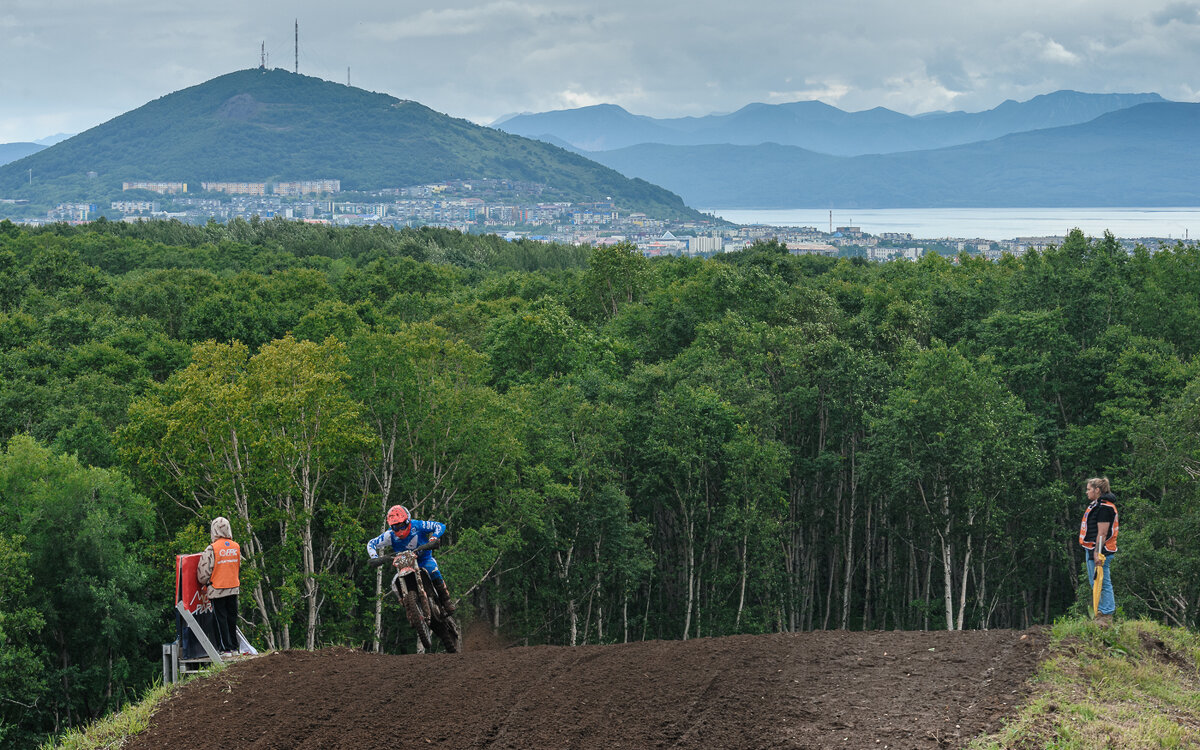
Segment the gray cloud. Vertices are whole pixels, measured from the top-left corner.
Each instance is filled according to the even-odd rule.
[[[1174,22],[1193,25],[1200,24],[1200,5],[1195,3],[1177,2],[1166,6],[1152,16],[1154,23],[1161,26]]]
[[[733,110],[753,101],[778,102],[817,98],[848,110],[883,106],[910,113],[939,109],[977,110],[1063,88],[1091,91],[1156,91],[1170,98],[1196,100],[1200,81],[1200,4],[1175,0],[1134,5],[1122,0],[1089,0],[1085,9],[1023,0],[986,4],[917,0],[904,4],[871,0],[839,5],[813,0],[680,1],[650,0],[453,0],[427,5],[414,0],[264,3],[225,0],[183,5],[142,0],[1,0],[0,5],[0,102],[0,142],[34,139],[59,131],[77,132],[165,94],[233,70],[256,66],[264,42],[273,66],[292,68],[293,17],[300,20],[300,72],[344,82],[348,73],[354,85],[418,101],[452,115],[487,123],[503,114],[613,102],[641,115],[678,116]]]
[[[969,91],[973,84],[970,76],[967,72],[957,50],[953,50],[943,48],[934,53],[930,58],[925,61],[925,68],[931,80],[939,84],[948,91],[958,93]]]

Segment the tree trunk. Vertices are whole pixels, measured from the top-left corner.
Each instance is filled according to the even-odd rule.
[[[629,640],[628,606],[629,602],[629,591],[624,589],[622,597],[622,616],[623,642],[628,644]]]
[[[567,603],[569,627],[569,646],[577,646],[578,630],[578,617],[576,603],[574,598],[568,598]]]
[[[741,570],[739,600],[735,620],[735,632],[740,632],[740,621],[744,607],[747,580],[748,566],[747,555],[748,541],[748,533],[744,533],[741,546]]]
[[[972,553],[972,536],[968,533],[966,547],[966,552],[962,567],[961,582],[961,588],[959,598],[957,625],[957,630],[963,631],[966,605],[967,572],[970,568],[970,564]]]
[[[857,483],[855,467],[855,440],[852,436],[850,452],[849,507],[845,536],[845,546],[842,594],[842,609],[839,629],[847,631],[851,604],[851,590],[854,574],[854,540],[857,505]]]
[[[316,574],[313,545],[314,546],[311,520],[309,516],[305,521],[302,536],[302,548],[304,572],[305,576],[304,583],[305,594],[307,601],[307,614],[305,648],[313,651],[316,647],[316,635],[318,620],[318,594],[319,586]]]
[[[942,499],[942,508],[944,524],[944,531],[939,530],[942,556],[944,583],[945,610],[947,630],[954,630],[953,605],[952,560],[953,550],[950,540],[951,531],[950,504],[949,488],[943,487],[941,495]]]
[[[493,605],[493,621],[492,625],[494,633],[499,633],[501,616],[500,608],[501,578],[502,574],[498,572],[495,576],[494,585],[494,591],[495,593]]]
[[[383,568],[376,569],[375,594],[374,623],[372,651],[376,653],[381,653],[382,623],[382,586]]]
[[[684,542],[686,547],[685,564],[685,572],[687,583],[685,618],[682,637],[685,641],[689,638],[695,594],[694,545],[693,532],[694,528],[691,520],[685,513],[684,524]]]
[[[926,559],[926,563],[923,599],[927,605],[923,607],[923,630],[929,631],[929,623],[930,609],[929,605],[931,597],[933,555],[929,554]]]

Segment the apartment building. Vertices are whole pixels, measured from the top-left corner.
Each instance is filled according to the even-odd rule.
[[[267,192],[267,187],[266,183],[250,182],[202,182],[202,189],[206,191],[238,195],[245,195],[264,196]]]
[[[175,194],[187,192],[187,183],[181,182],[134,181],[123,182],[123,191],[136,190],[146,190],[162,194]]]
[[[318,179],[316,180],[288,181],[275,183],[272,190],[275,195],[296,197],[306,195],[318,195],[328,193],[340,193],[340,180],[334,179]]]

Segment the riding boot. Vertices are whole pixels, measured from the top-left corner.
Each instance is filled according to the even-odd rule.
[[[451,597],[444,579],[436,579],[434,582],[442,608],[447,614],[452,615],[456,612],[456,607]]]

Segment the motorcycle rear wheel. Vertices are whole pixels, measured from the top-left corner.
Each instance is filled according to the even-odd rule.
[[[404,598],[404,605],[407,618],[410,624],[417,633],[419,640],[426,651],[430,651],[432,647],[432,638],[429,626],[421,609],[417,591],[409,591]]]
[[[430,622],[432,631],[436,634],[443,644],[448,653],[457,653],[461,651],[461,638],[456,621],[450,616],[443,615],[441,618],[435,618]]]

